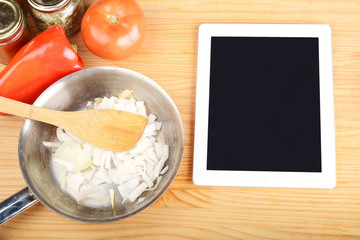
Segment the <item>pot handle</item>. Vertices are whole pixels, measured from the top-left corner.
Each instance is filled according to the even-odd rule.
[[[0,225],[16,215],[34,204],[38,202],[38,201],[33,195],[30,190],[27,187],[16,193],[7,199],[0,203]]]

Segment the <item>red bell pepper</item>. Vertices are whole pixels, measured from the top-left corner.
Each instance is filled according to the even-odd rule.
[[[54,26],[41,33],[30,41],[20,49],[0,74],[0,96],[32,104],[43,91],[52,84],[61,78],[69,74],[85,68],[82,60],[65,35],[65,31],[63,27],[59,26]]]

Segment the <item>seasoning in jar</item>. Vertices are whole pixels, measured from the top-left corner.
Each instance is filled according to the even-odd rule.
[[[25,17],[26,17],[28,11],[27,2],[26,0],[15,0],[20,6],[23,12]]]
[[[0,0],[0,62],[4,64],[8,64],[17,51],[30,40],[32,36],[30,31],[27,26],[25,18],[20,6],[15,1],[11,0]]]
[[[30,12],[33,18],[35,25],[41,32],[53,26],[58,25],[64,27],[67,36],[68,36],[76,32],[80,27],[82,18],[85,12],[85,8],[82,0],[28,0],[30,7]]]

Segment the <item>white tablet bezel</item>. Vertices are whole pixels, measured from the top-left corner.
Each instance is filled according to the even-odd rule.
[[[198,51],[197,82],[196,93],[196,103],[193,166],[193,181],[195,185],[212,186],[232,186],[255,187],[275,187],[298,188],[334,188],[336,184],[335,138],[334,104],[333,89],[332,50],[331,29],[329,25],[306,24],[212,24],[206,23],[199,26]],[[239,171],[207,170],[207,149],[209,101],[211,38],[215,36],[271,37],[315,37],[319,39],[319,62],[320,84],[320,103],[321,125],[321,154],[322,158],[321,162],[322,172],[286,172],[252,171]]]

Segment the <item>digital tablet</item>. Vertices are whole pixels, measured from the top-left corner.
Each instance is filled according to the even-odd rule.
[[[302,188],[334,188],[336,183],[335,138],[331,28],[327,25],[269,24],[202,24],[199,29],[194,146],[193,181],[195,185],[218,186],[275,187]]]

